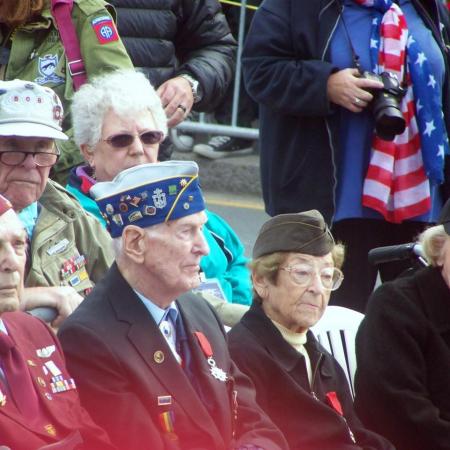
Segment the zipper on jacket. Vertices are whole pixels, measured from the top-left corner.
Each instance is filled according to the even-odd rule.
[[[315,366],[311,382],[310,392],[312,396],[316,401],[320,401],[320,400],[317,396],[314,390],[315,383],[318,370],[320,364],[324,354],[320,353],[317,363]]]
[[[338,13],[339,13],[335,23],[332,28],[332,29],[328,38],[322,54],[321,56],[321,60],[324,61],[325,55],[328,50],[331,40],[336,30],[340,20],[345,8],[342,4],[338,2]],[[327,7],[331,5],[332,1],[319,13],[319,17]]]
[[[332,135],[329,124],[327,118],[325,118],[325,122],[328,138],[330,148],[332,157],[333,173],[333,180],[334,184],[333,189],[333,213],[330,218],[330,224],[334,223],[333,222],[336,209],[336,199],[337,177],[337,170],[335,162],[335,149],[333,144]],[[321,56],[321,60],[324,61],[326,52],[327,52],[333,36],[338,26],[340,20],[345,8],[344,5],[338,2],[338,16],[328,38],[322,54]],[[319,15],[329,6],[333,3],[331,1],[321,12]]]
[[[351,429],[345,417],[343,416],[341,416],[341,417],[344,422],[349,434],[349,436],[352,441],[352,442],[356,444],[356,440],[354,434]]]
[[[323,354],[321,353],[314,369],[311,383],[311,387],[310,391],[312,396],[316,401],[320,402],[320,400],[314,390],[314,389],[316,378],[317,373],[322,359],[323,359]],[[354,434],[349,426],[347,421],[345,417],[342,415],[338,414],[340,416],[344,423],[347,429],[349,436],[353,443],[356,443],[356,440]],[[336,415],[338,413],[335,411]]]

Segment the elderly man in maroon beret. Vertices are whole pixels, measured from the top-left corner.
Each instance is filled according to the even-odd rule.
[[[8,200],[0,195],[0,445],[2,449],[9,448],[13,450],[60,449],[68,450],[76,449],[114,450],[104,432],[96,426],[88,414],[80,405],[75,381],[69,375],[59,343],[54,335],[46,325],[38,319],[26,313],[19,311],[24,288],[24,277],[27,241],[26,232]]]

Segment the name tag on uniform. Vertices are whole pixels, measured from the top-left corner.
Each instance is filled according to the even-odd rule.
[[[171,405],[172,403],[172,396],[168,395],[164,395],[166,396],[158,396],[157,401],[158,399],[158,406],[164,406]]]
[[[61,375],[62,373],[53,361],[47,361],[45,364],[45,365],[50,372],[54,377]]]
[[[63,252],[67,247],[69,243],[69,240],[65,238],[57,243],[51,247],[47,249],[47,254],[50,256]]]

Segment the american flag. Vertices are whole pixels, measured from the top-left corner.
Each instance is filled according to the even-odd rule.
[[[396,75],[399,81],[406,79],[407,91],[401,102],[401,109],[406,122],[406,130],[392,141],[385,141],[374,135],[370,162],[364,183],[362,204],[380,212],[387,221],[397,223],[427,213],[431,208],[430,183],[439,184],[443,182],[444,155],[449,153],[448,139],[443,118],[440,94],[436,81],[431,72],[425,53],[421,51],[413,36],[409,33],[405,17],[399,6],[390,0],[354,0],[359,4],[376,8],[383,13],[381,21],[378,17],[373,20],[370,52],[374,63],[373,72],[380,73],[386,71]]]

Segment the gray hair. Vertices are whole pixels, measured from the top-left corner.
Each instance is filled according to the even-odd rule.
[[[443,225],[436,225],[427,229],[420,234],[419,238],[419,242],[422,246],[423,252],[428,263],[432,266],[436,266],[440,265],[443,252],[443,248],[445,244],[446,240],[450,238],[450,236],[446,233]]]
[[[105,114],[111,109],[120,116],[128,116],[146,111],[150,112],[155,120],[157,129],[167,135],[167,118],[163,109],[160,98],[144,74],[128,69],[111,72],[94,78],[80,88],[74,95],[71,108],[75,142],[78,146],[85,144],[91,147],[95,146],[101,138],[101,131]]]

